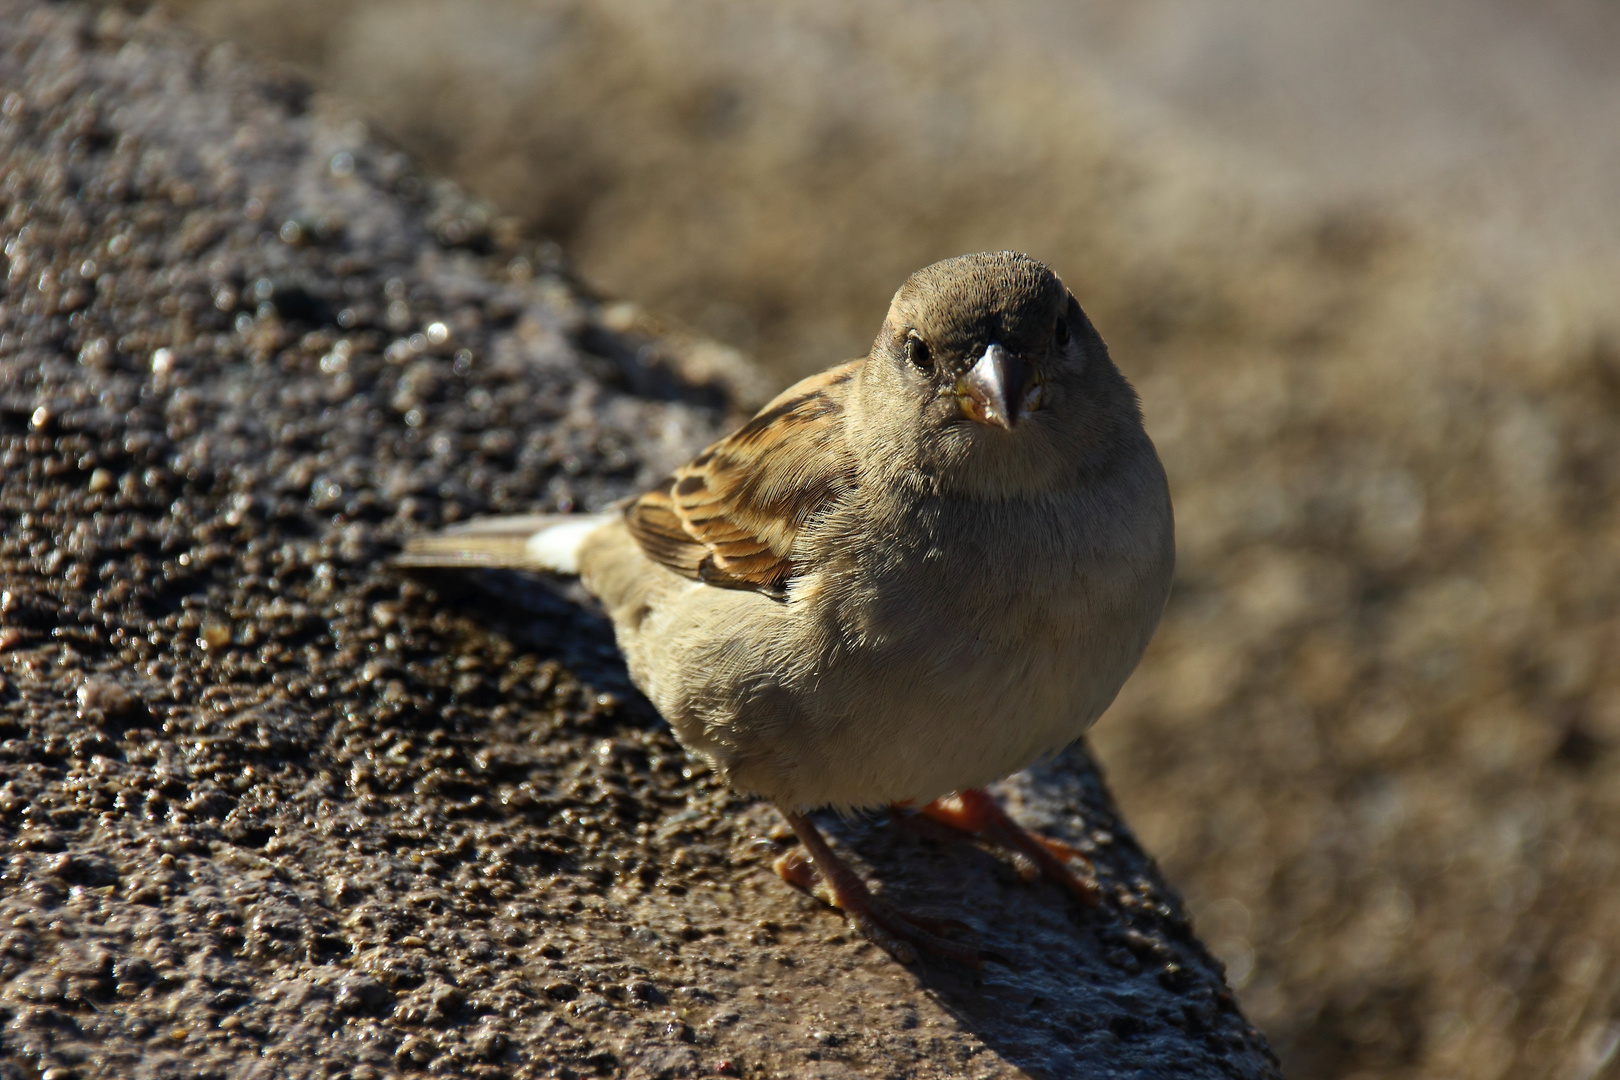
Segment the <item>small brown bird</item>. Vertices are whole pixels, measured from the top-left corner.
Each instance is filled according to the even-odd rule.
[[[632,677],[686,745],[736,789],[772,799],[807,851],[778,861],[781,876],[814,892],[817,882],[862,932],[903,960],[918,947],[975,964],[983,955],[945,937],[942,924],[885,905],[830,850],[806,812],[904,804],[1002,846],[1092,903],[1097,889],[1079,852],[1024,831],[979,788],[1077,740],[1110,703],[1146,648],[1168,595],[1174,556],[1172,513],[1164,471],[1142,424],[1136,396],[1075,299],[1050,268],[1024,255],[1008,252],[962,256],[918,270],[898,291],[869,355],[803,380],[619,513],[489,519],[409,542],[402,565],[524,567],[576,574],[608,610]]]

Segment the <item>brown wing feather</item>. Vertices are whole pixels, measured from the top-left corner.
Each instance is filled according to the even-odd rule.
[[[689,578],[727,587],[753,589],[781,598],[795,570],[790,555],[797,533],[813,514],[854,486],[854,470],[840,431],[847,387],[863,361],[853,361],[799,382],[772,401],[739,430],[708,448],[662,484],[640,497],[624,511],[631,534],[650,558]]]
[[[625,509],[625,520],[633,537],[650,558],[687,577],[698,580],[701,563],[709,553],[683,527],[669,494],[675,480],[672,476],[658,487],[647,492]]]

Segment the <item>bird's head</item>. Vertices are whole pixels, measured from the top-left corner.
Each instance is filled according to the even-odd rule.
[[[896,293],[864,373],[891,423],[910,412],[921,466],[954,473],[969,487],[1029,489],[1055,480],[1088,455],[1117,443],[1123,429],[1141,430],[1135,395],[1109,359],[1105,346],[1069,290],[1045,264],[1014,251],[966,255],[936,263],[914,273]]]

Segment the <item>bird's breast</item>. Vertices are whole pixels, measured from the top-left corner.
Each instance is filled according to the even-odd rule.
[[[984,664],[1009,669],[1068,665],[1078,652],[1095,652],[1099,636],[1137,637],[1137,622],[1155,622],[1169,568],[1155,565],[1165,547],[1150,516],[1119,512],[1088,492],[1069,497],[992,503],[933,499],[893,509],[880,529],[863,528],[861,541],[838,544],[813,587],[843,656],[879,655],[899,673],[911,669],[931,677],[978,676]]]
[[[1107,707],[1139,658],[1163,606],[1172,561],[1167,500],[1160,508],[1126,491],[1111,497],[1093,487],[1058,499],[977,503],[923,499],[842,510],[814,526],[788,603],[779,607],[780,647],[756,657],[759,678],[788,704],[770,727],[775,765],[759,768],[755,786],[804,805],[868,806],[891,800],[922,799],[989,782],[1073,741]]]

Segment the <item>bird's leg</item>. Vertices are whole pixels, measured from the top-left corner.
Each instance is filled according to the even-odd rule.
[[[933,801],[919,811],[933,820],[959,830],[975,834],[1012,854],[1027,881],[1043,875],[1060,884],[1088,906],[1098,905],[1100,898],[1100,888],[1091,874],[1092,864],[1084,853],[1066,844],[1031,832],[1015,822],[990,795],[981,789],[969,790]],[[1072,861],[1082,863],[1088,872],[1082,877],[1071,865]]]
[[[781,810],[803,845],[803,851],[791,851],[777,860],[774,867],[780,876],[844,912],[858,931],[904,964],[914,961],[918,948],[977,968],[994,955],[947,940],[943,935],[964,925],[899,911],[871,893],[861,878],[836,856],[806,814]],[[817,891],[817,884],[825,885],[825,891]]]

